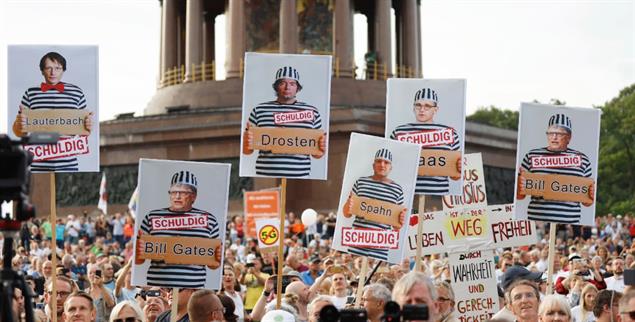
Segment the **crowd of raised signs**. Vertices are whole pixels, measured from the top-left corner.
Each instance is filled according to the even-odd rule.
[[[53,303],[58,321],[89,321],[144,322],[169,321],[174,293],[178,294],[176,319],[183,321],[318,321],[320,308],[331,304],[339,309],[365,307],[369,321],[381,321],[385,303],[391,302],[429,305],[430,321],[460,321],[459,314],[488,303],[459,303],[450,283],[451,265],[444,254],[423,257],[424,273],[414,272],[414,261],[406,260],[398,266],[370,260],[372,275],[364,288],[361,299],[355,298],[362,258],[332,250],[331,245],[335,223],[335,214],[320,214],[315,225],[305,228],[298,217],[291,212],[287,217],[283,268],[285,288],[280,309],[276,309],[276,285],[271,277],[277,269],[273,253],[261,254],[254,239],[245,236],[244,218],[238,215],[228,221],[222,283],[222,291],[183,289],[138,288],[130,284],[134,221],[131,215],[118,214],[94,217],[69,215],[56,222],[57,267],[51,266],[51,238],[53,226],[48,220],[35,219],[24,224],[16,244],[17,254],[12,260],[13,268],[24,273],[34,294],[37,321],[51,321],[51,278],[58,275],[56,285],[57,301]],[[624,283],[624,270],[635,265],[635,220],[627,215],[610,215],[597,217],[595,227],[558,225],[553,280],[554,295],[545,295],[548,279],[548,225],[538,224],[538,241],[533,245],[512,249],[496,249],[496,277],[499,283],[500,307],[494,308],[495,315],[479,319],[502,321],[612,321],[629,320],[635,311],[635,298]],[[23,295],[17,288],[14,300],[14,311],[24,319]]]

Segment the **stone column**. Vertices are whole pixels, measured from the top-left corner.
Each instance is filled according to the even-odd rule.
[[[215,58],[215,15],[209,12],[204,13],[203,32],[203,59],[206,64],[210,64]]]
[[[280,39],[279,50],[280,53],[288,53],[295,54],[298,50],[298,19],[296,7],[296,0],[282,0],[280,4],[279,29],[279,35]]]
[[[245,41],[244,0],[229,0],[227,19],[227,42],[228,42],[225,66],[226,68],[226,78],[233,78],[240,77],[240,63],[244,56],[245,46]]]
[[[402,43],[404,62],[405,66],[415,70],[415,74],[418,75],[420,70],[418,56],[418,52],[419,41],[418,36],[420,35],[417,31],[418,23],[416,11],[418,7],[415,0],[403,0],[401,13],[403,18],[402,20],[403,24],[402,34],[403,44]]]
[[[166,79],[164,78],[167,71],[176,66],[176,52],[177,48],[176,43],[176,0],[163,0],[162,11],[162,22],[161,27],[162,31],[161,50],[161,84],[165,84]]]
[[[202,7],[202,0],[187,0],[186,5],[186,38],[185,49],[186,53],[185,58],[185,78],[184,82],[192,82],[196,76],[194,76],[195,70],[191,69],[193,64],[200,65],[202,60],[202,20],[203,16]],[[201,74],[196,77],[200,78]]]
[[[375,26],[374,30],[375,42],[375,50],[377,53],[378,59],[378,63],[385,65],[389,77],[392,73],[392,59],[391,37],[390,18],[391,12],[390,12],[392,0],[375,0]],[[383,68],[380,68],[379,75],[383,74]]]
[[[334,76],[337,77],[339,73],[339,77],[353,77],[354,75],[352,68],[353,62],[353,23],[351,5],[351,0],[335,0],[335,6],[333,24],[334,35],[333,44],[335,60],[339,66],[339,71],[335,71]]]

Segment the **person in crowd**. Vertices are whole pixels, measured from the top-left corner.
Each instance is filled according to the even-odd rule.
[[[132,300],[125,300],[118,303],[112,310],[110,317],[109,322],[146,322],[145,315],[142,310],[139,306],[136,301]]]
[[[429,321],[438,321],[438,306],[436,289],[428,276],[421,272],[411,271],[396,282],[392,292],[392,299],[401,306],[408,304],[424,304],[428,307],[429,313]]]
[[[87,292],[77,291],[68,296],[64,303],[64,310],[62,315],[62,319],[57,321],[80,322],[97,322],[96,316],[97,312],[93,302],[93,299]],[[107,317],[104,322],[108,320]]]
[[[242,294],[240,285],[236,279],[235,274],[231,266],[225,266],[223,271],[224,273],[223,275],[221,293],[230,298],[234,303],[234,309],[233,313],[239,318],[237,319],[243,320],[245,316],[244,311],[244,298]]]
[[[55,304],[57,320],[62,322],[62,315],[64,312],[64,304],[69,295],[77,290],[75,283],[70,279],[64,276],[56,276],[56,299]],[[48,280],[45,286],[44,300],[45,304],[46,304],[44,308],[47,319],[51,321],[51,314],[50,307],[51,309],[52,291],[52,280]]]
[[[540,298],[540,293],[535,283],[529,280],[521,279],[511,284],[506,291],[506,299],[510,306],[511,310],[515,317],[516,321],[521,322],[538,322],[538,313]]]
[[[613,322],[617,321],[619,310],[618,303],[622,296],[622,294],[616,291],[612,290],[603,290],[598,293],[595,301],[593,309],[593,313],[596,318],[596,322]]]
[[[187,310],[190,322],[201,322],[222,321],[224,318],[224,308],[218,296],[211,290],[202,289],[192,293],[192,294],[187,305]]]
[[[435,285],[437,293],[437,300],[439,311],[438,319],[437,322],[458,322],[457,318],[454,316],[455,298],[455,294],[450,283],[446,281],[437,281]]]
[[[126,300],[134,300],[140,289],[136,287],[131,284],[131,261],[128,261],[122,269],[117,272],[117,277],[114,294],[118,302]]]
[[[321,269],[320,265],[321,261],[318,254],[318,256],[312,257],[310,261],[309,268],[309,269],[305,271],[300,273],[300,276],[303,282],[307,285],[311,286],[319,276],[323,274],[323,272]]]
[[[635,293],[632,289],[631,291],[626,292],[619,302],[619,313],[617,321],[620,322],[630,322],[635,321]]]
[[[551,294],[544,297],[540,303],[538,311],[539,321],[542,322],[572,322],[572,316],[570,307],[566,297],[558,294]]]
[[[240,284],[244,285],[246,286],[246,290],[244,306],[247,313],[251,313],[255,305],[263,291],[265,282],[266,282],[270,275],[261,271],[262,267],[262,259],[258,257],[254,256],[247,260],[247,266],[248,264],[247,272],[241,276]]]
[[[195,289],[183,288],[179,288],[177,294],[177,312],[176,316],[177,322],[189,322],[188,307],[187,306],[192,294],[197,290]],[[168,309],[157,317],[156,322],[171,322],[171,309]],[[167,298],[168,302],[174,301],[172,289],[167,289]]]
[[[606,278],[606,289],[610,290],[614,290],[619,292],[623,292],[625,287],[623,274],[624,272],[624,260],[619,257],[615,257],[612,262],[612,268],[613,276]]]
[[[96,315],[95,322],[107,322],[112,309],[116,304],[115,299],[111,291],[104,285],[102,276],[103,270],[96,265],[91,265],[88,269],[88,277],[90,285],[86,291],[93,300],[96,311]]]
[[[234,301],[226,295],[224,294],[219,294],[218,296],[223,306],[224,310],[224,312],[223,317],[225,322],[235,322],[239,321],[239,317],[235,313],[236,309]],[[240,319],[241,322],[245,320],[244,319]]]
[[[146,322],[155,322],[158,316],[168,308],[168,304],[167,300],[160,296],[147,296],[145,300],[145,304],[143,307],[143,311]]]
[[[384,285],[375,283],[376,284],[370,284],[364,287],[361,301],[362,307],[366,310],[369,322],[380,322],[383,314],[384,314],[384,308],[386,303],[392,300],[392,296],[390,290],[386,287]]]
[[[571,314],[574,322],[595,322],[596,319],[593,313],[594,302],[598,293],[598,289],[592,284],[587,284],[582,290],[580,294],[580,299],[579,304],[571,309]]]

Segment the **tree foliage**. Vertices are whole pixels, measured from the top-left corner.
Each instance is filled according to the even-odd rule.
[[[505,109],[501,109],[491,105],[487,107],[479,107],[476,112],[470,115],[466,118],[468,121],[472,121],[478,123],[484,124],[506,129],[517,130],[519,118],[519,112]]]
[[[635,84],[623,89],[618,96],[601,107],[602,113],[599,155],[598,186],[598,214],[605,214],[609,212],[620,213],[626,213],[635,211]]]

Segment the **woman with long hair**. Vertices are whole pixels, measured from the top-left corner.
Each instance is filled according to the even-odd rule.
[[[582,290],[580,296],[580,304],[571,309],[571,314],[574,322],[594,322],[596,319],[592,311],[595,299],[599,290],[595,286],[591,284],[587,284]]]
[[[241,289],[240,285],[237,280],[235,274],[231,266],[226,266],[223,270],[223,275],[221,293],[233,300],[235,308],[234,314],[238,316],[238,320],[241,321],[244,319],[244,304],[243,306],[244,296],[240,293]]]

